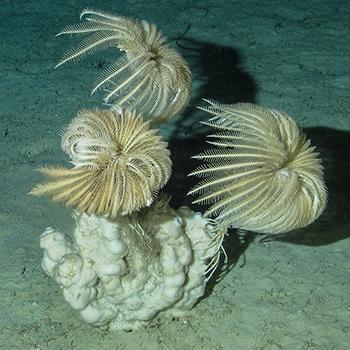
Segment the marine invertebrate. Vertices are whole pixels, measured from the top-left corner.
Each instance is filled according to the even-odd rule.
[[[41,236],[40,245],[44,252],[42,265],[46,273],[60,285],[65,299],[79,314],[82,320],[95,326],[108,325],[110,329],[121,329],[128,330],[137,328],[145,324],[160,312],[171,317],[178,317],[185,314],[203,294],[206,283],[204,272],[206,268],[206,260],[201,257],[202,251],[210,239],[212,227],[200,213],[194,213],[184,206],[175,212],[161,197],[149,208],[143,210],[142,215],[115,220],[106,219],[98,216],[75,213],[76,226],[72,240],[59,231],[48,227]]]
[[[48,195],[55,201],[64,203],[88,214],[103,215],[110,218],[114,218],[119,215],[127,215],[151,204],[158,190],[165,185],[171,173],[171,166],[170,153],[167,148],[167,144],[155,130],[149,127],[149,122],[144,122],[141,116],[134,111],[120,108],[115,110],[81,110],[68,126],[64,129],[62,140],[62,148],[70,157],[74,168],[54,167],[45,167],[39,170],[51,180],[36,186],[30,193],[37,196]]]
[[[103,72],[93,88],[92,93],[101,88],[106,90],[105,102],[124,107],[131,107],[141,112],[145,118],[152,118],[153,122],[159,122],[167,120],[180,111],[188,102],[191,90],[192,77],[186,62],[176,50],[165,44],[165,39],[156,26],[145,21],[138,21],[127,18],[89,9],[81,11],[80,19],[85,22],[65,27],[58,35],[77,34],[90,34],[87,38],[68,51],[59,62],[56,67],[70,61],[76,60],[96,51],[109,47],[115,47],[125,53]]]
[[[323,169],[320,159],[308,140],[291,117],[284,113],[247,103],[226,105],[211,101],[207,101],[210,105],[201,109],[213,115],[205,124],[220,131],[210,136],[208,143],[217,147],[193,157],[206,162],[189,175],[205,178],[188,193],[199,195],[193,203],[211,203],[210,208],[205,212],[205,216],[216,216],[215,221],[219,227],[231,227],[260,233],[273,234],[283,233],[308,225],[319,217],[326,205],[327,192],[323,177]]]

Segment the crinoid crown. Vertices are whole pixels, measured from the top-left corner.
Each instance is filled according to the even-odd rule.
[[[95,214],[113,218],[119,215],[126,215],[151,204],[158,190],[163,187],[170,177],[172,164],[166,142],[158,135],[156,130],[149,127],[149,122],[144,122],[141,116],[135,112],[123,109],[117,111],[97,109],[93,110],[81,110],[64,131],[62,139],[62,148],[70,157],[74,168],[54,167],[45,167],[39,170],[51,180],[36,186],[30,193],[34,195],[49,195],[55,201],[64,203],[88,214]]]
[[[116,16],[104,12],[87,9],[80,14],[81,23],[65,27],[58,35],[76,34],[87,35],[85,39],[66,53],[59,62],[56,67],[68,62],[82,58],[96,51],[114,46],[125,53],[103,72],[93,88],[92,93],[101,88],[106,91],[105,102],[117,106],[133,108],[142,113],[144,118],[152,118],[153,122],[162,122],[167,120],[184,108],[188,102],[191,90],[192,79],[190,71],[186,62],[176,50],[165,44],[165,38],[154,24],[143,21],[132,20],[126,17]]]
[[[209,101],[210,106],[201,108],[214,116],[205,123],[219,131],[209,137],[208,143],[216,147],[194,157],[205,163],[190,174],[204,179],[189,193],[198,195],[194,203],[207,203],[212,204],[204,215],[216,217],[216,221],[220,227],[232,227],[260,233],[277,234],[306,226],[318,218],[325,208],[327,200],[327,192],[323,177],[323,169],[320,159],[308,140],[291,117],[284,113],[247,103],[227,105]]]

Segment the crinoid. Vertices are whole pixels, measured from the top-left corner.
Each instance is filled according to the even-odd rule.
[[[65,27],[58,35],[71,34],[90,34],[81,42],[67,52],[59,62],[56,67],[68,62],[81,58],[90,53],[109,47],[116,47],[125,53],[103,72],[93,88],[92,93],[103,87],[106,91],[105,102],[123,107],[130,107],[142,112],[144,118],[151,118],[155,122],[161,122],[170,118],[181,110],[188,102],[191,90],[192,78],[187,64],[180,54],[174,49],[165,44],[165,39],[156,26],[145,21],[137,21],[124,17],[112,15],[108,13],[87,9],[81,12],[80,19],[85,22]]]
[[[158,190],[164,186],[171,173],[171,166],[170,153],[167,148],[167,144],[155,130],[149,127],[149,121],[145,122],[136,112],[120,108],[119,111],[105,110],[81,110],[64,131],[62,139],[62,148],[70,157],[74,168],[54,167],[47,167],[40,169],[41,173],[49,177],[50,181],[36,186],[30,193],[34,195],[49,195],[55,201],[64,203],[68,206],[76,207],[79,211],[91,214],[103,215],[110,218],[114,218],[119,215],[126,215],[151,204]]]
[[[323,177],[323,168],[316,152],[292,118],[284,113],[247,103],[228,105],[208,101],[211,106],[200,108],[214,116],[205,124],[219,130],[216,134],[210,135],[208,143],[218,147],[193,157],[206,163],[190,174],[204,178],[204,180],[188,193],[200,195],[193,203],[210,203],[211,207],[206,211],[205,216],[216,216],[215,220],[219,227],[227,227],[231,226],[241,229],[260,233],[275,234],[282,233],[305,226],[317,219],[326,206],[327,192]]]
[[[209,267],[210,277],[218,265],[220,255],[223,250],[222,243],[228,227],[260,233],[273,234],[284,233],[307,225],[317,219],[324,209],[327,201],[327,192],[323,177],[323,169],[318,154],[290,116],[272,109],[267,109],[253,104],[243,103],[228,105],[207,101],[211,106],[200,108],[214,116],[205,124],[219,130],[216,134],[208,136],[211,141],[206,142],[217,147],[193,157],[206,163],[190,174],[204,179],[188,193],[199,195],[194,203],[212,204],[204,215],[215,217],[214,222],[217,227],[216,232],[207,249],[215,248]]]

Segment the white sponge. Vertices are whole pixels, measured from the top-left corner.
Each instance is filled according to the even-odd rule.
[[[201,214],[195,213],[184,207],[176,211],[166,205],[159,206],[155,205],[136,216],[110,221],[104,218],[75,213],[76,227],[72,242],[60,232],[48,227],[41,237],[41,247],[44,251],[43,266],[45,272],[56,280],[63,290],[63,296],[70,305],[79,312],[83,320],[96,326],[108,324],[111,329],[121,329],[128,330],[136,328],[150,320],[161,311],[170,316],[180,316],[190,309],[203,294],[206,282],[205,276],[206,262],[202,257],[213,234],[213,228]]]

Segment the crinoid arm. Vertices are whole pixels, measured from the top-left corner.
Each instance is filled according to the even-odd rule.
[[[203,273],[207,276],[207,280],[211,279],[211,278],[216,271],[220,263],[220,259],[223,253],[224,257],[224,263],[227,264],[228,260],[226,252],[224,248],[223,243],[225,237],[227,233],[227,229],[222,227],[218,226],[215,220],[209,220],[210,224],[214,227],[212,237],[204,251],[202,257],[203,260],[207,260],[208,262],[206,271]]]

